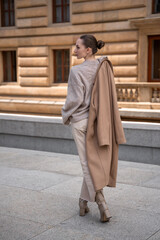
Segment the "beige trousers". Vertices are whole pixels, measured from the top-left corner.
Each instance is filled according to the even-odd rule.
[[[80,162],[82,167],[83,175],[83,180],[81,190],[80,198],[91,202],[95,202],[95,196],[96,194],[92,180],[89,170],[86,155],[86,149],[85,145],[86,135],[87,130],[88,118],[86,118],[74,123],[71,123],[71,128],[73,137],[77,147],[78,155],[79,153]]]

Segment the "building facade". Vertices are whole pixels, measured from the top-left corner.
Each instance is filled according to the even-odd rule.
[[[52,115],[61,115],[61,108],[64,103],[67,92],[67,84],[70,67],[80,63],[85,59],[77,59],[73,52],[77,38],[83,34],[93,34],[97,39],[105,41],[105,46],[97,52],[96,57],[107,55],[113,64],[117,94],[118,103],[122,119],[141,119],[160,120],[160,14],[160,0],[154,0],[75,0],[0,0],[0,108],[0,112]]]

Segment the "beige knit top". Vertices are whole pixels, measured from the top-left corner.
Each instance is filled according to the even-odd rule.
[[[61,111],[63,122],[63,124],[68,125],[72,122],[76,122],[89,117],[89,109],[91,97],[91,94],[94,81],[96,72],[99,64],[104,57],[106,57],[107,56],[103,56],[101,57],[100,57],[95,60],[87,60],[80,64],[71,67],[69,75],[68,82],[67,95],[65,103],[62,108]]]

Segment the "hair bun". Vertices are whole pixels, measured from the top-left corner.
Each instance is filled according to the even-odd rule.
[[[101,40],[98,40],[97,43],[97,48],[100,49],[105,45],[105,42]]]

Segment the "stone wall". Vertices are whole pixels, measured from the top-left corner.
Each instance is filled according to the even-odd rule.
[[[59,101],[63,102],[65,100],[67,85],[66,83],[58,84],[54,83],[53,57],[52,53],[53,49],[70,49],[70,67],[80,63],[84,60],[77,60],[73,52],[77,38],[81,35],[87,33],[93,34],[97,39],[105,41],[105,46],[97,52],[96,57],[107,55],[113,64],[116,83],[135,83],[139,81],[140,71],[139,66],[141,58],[139,58],[139,28],[132,23],[133,20],[142,19],[146,18],[148,13],[148,0],[106,0],[100,1],[86,0],[70,0],[70,22],[52,24],[52,0],[15,0],[15,8],[16,26],[10,27],[0,27],[0,65],[1,67],[2,59],[1,51],[6,50],[16,50],[17,54],[17,83],[3,83],[2,68],[0,67],[0,111],[23,111],[23,107],[15,107],[20,104],[19,100],[23,101],[24,99],[31,100],[43,100]],[[55,94],[54,88],[58,89],[59,95]],[[39,112],[44,114],[44,107]],[[48,87],[48,95],[45,88]],[[24,100],[23,104],[27,103]],[[29,108],[32,109],[32,104]],[[12,99],[12,106],[10,101]]]

